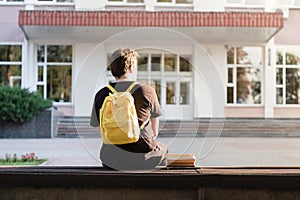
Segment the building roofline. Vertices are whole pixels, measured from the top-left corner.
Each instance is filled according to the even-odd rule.
[[[147,27],[273,27],[282,28],[284,23],[283,13],[253,12],[203,12],[161,11],[157,12],[139,11],[45,11],[31,11],[23,10],[19,12],[19,25],[22,26],[102,26]]]

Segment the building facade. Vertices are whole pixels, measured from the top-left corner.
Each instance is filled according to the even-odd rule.
[[[300,45],[299,30],[297,23],[300,18],[300,0],[275,0],[271,1],[245,0],[218,0],[207,3],[200,0],[49,0],[0,0],[0,7],[0,58],[0,84],[19,85],[53,100],[56,107],[66,115],[83,116],[90,116],[94,93],[113,79],[109,70],[109,57],[115,49],[124,47],[136,49],[139,53],[138,80],[152,86],[156,91],[164,112],[163,118],[170,120],[219,117],[256,118],[300,118]]]

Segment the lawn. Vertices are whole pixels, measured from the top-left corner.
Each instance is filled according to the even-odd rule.
[[[45,162],[47,160],[45,159],[40,159],[33,161],[18,161],[14,162],[8,161],[4,159],[0,159],[0,166],[22,166],[22,165],[26,166],[31,165],[29,166],[34,166],[39,165]]]
[[[36,153],[30,153],[28,154],[22,155],[20,159],[18,158],[16,154],[5,154],[5,159],[0,159],[0,166],[34,166],[39,165],[47,161],[46,159],[38,159],[38,157],[34,154]]]

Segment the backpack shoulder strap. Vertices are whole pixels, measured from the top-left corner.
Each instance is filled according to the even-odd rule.
[[[132,89],[133,89],[136,84],[138,84],[138,82],[134,82],[128,87],[129,88],[125,91],[130,93]],[[143,129],[150,120],[150,116],[140,127],[140,129]]]
[[[117,91],[109,84],[108,83],[107,87],[111,92],[116,93]]]
[[[134,82],[128,87],[129,88],[125,91],[128,92],[130,93],[133,88],[137,83],[138,82]]]

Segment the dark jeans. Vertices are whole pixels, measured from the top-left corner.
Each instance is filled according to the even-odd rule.
[[[162,143],[157,143],[155,147],[153,150],[147,153],[140,153],[130,152],[120,148],[118,146],[112,145],[103,145],[100,152],[100,158],[103,164],[103,166],[107,167],[111,169],[120,170],[141,170],[154,169],[156,166],[161,165],[165,165],[165,161],[167,150],[166,146]]]

